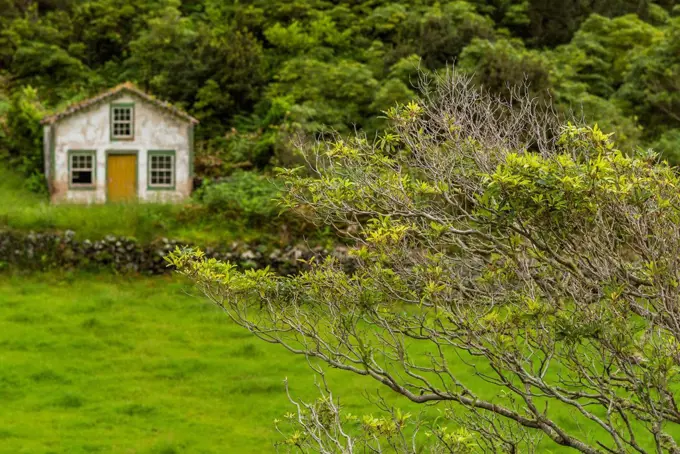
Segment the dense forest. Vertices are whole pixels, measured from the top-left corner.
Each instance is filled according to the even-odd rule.
[[[264,169],[294,160],[289,139],[299,131],[315,133],[329,128],[343,133],[358,128],[370,134],[383,127],[385,109],[416,96],[414,85],[419,72],[438,70],[454,63],[461,70],[474,74],[477,81],[492,91],[503,93],[508,85],[526,80],[536,96],[552,98],[560,109],[578,112],[607,132],[613,132],[621,148],[654,147],[672,162],[680,163],[680,9],[674,0],[475,0],[460,1],[408,0],[178,0],[0,0],[0,158],[29,176],[28,181],[40,186],[40,127],[37,120],[44,114],[127,80],[184,109],[202,121],[197,133],[197,170],[199,177],[218,177],[236,168]]]

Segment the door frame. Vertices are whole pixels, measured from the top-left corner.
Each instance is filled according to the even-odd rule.
[[[105,194],[107,204],[109,201],[108,189],[109,173],[108,159],[110,155],[134,155],[136,159],[135,160],[135,195],[138,202],[140,197],[139,192],[139,150],[110,149],[105,150],[105,173],[106,177],[105,184]]]

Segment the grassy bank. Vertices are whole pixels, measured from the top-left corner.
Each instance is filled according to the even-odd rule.
[[[296,395],[314,397],[313,376],[304,359],[286,354],[281,348],[257,341],[204,300],[186,293],[188,286],[169,278],[125,280],[110,277],[85,275],[69,279],[50,275],[27,277],[0,276],[0,453],[222,453],[227,452],[250,453],[271,452],[277,438],[272,421],[291,409],[285,396],[282,381],[287,376]],[[359,377],[331,375],[331,383],[353,413],[371,412],[360,393],[368,383]]]
[[[274,243],[288,240],[281,235],[280,227],[273,222],[255,226],[251,221],[235,216],[210,214],[202,205],[190,202],[183,204],[147,204],[59,205],[51,205],[46,197],[31,192],[23,188],[21,178],[17,173],[9,171],[0,160],[0,227],[22,230],[44,231],[49,230],[74,230],[79,238],[99,239],[107,235],[130,236],[145,241],[161,237],[168,237],[204,245],[226,243],[238,240],[247,242]]]

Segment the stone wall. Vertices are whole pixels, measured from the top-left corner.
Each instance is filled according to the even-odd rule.
[[[132,238],[109,236],[95,241],[75,239],[75,232],[69,231],[62,233],[41,233],[5,230],[0,230],[0,269],[13,269],[43,271],[54,269],[64,270],[75,269],[139,273],[146,274],[160,274],[172,272],[163,258],[178,246],[192,246],[173,240],[164,238],[148,244],[143,244]],[[283,275],[299,272],[307,266],[299,259],[308,260],[314,256],[321,258],[331,254],[336,257],[351,269],[351,260],[347,254],[347,248],[338,246],[330,251],[321,247],[310,248],[305,245],[291,245],[280,249],[262,245],[254,245],[236,242],[219,248],[202,248],[207,256],[231,262],[243,269],[268,267]]]

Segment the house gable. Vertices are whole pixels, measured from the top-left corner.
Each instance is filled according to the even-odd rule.
[[[200,122],[182,110],[166,102],[159,100],[153,96],[138,89],[135,85],[130,82],[126,82],[117,86],[98,95],[79,102],[73,103],[60,111],[51,115],[46,116],[41,120],[41,124],[53,124],[62,119],[82,110],[117,97],[122,93],[126,93],[137,97],[157,106],[158,107],[165,110],[174,115],[183,119],[192,124],[196,124]]]

